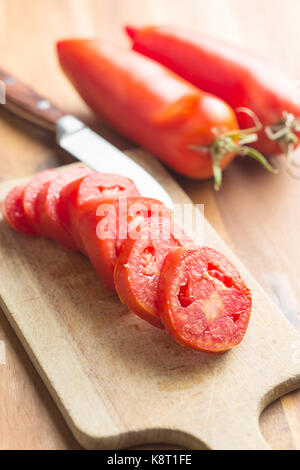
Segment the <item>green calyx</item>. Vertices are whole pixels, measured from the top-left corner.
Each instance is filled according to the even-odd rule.
[[[231,131],[223,133],[217,128],[211,129],[215,135],[214,142],[209,146],[191,146],[190,148],[197,151],[202,150],[208,151],[212,157],[212,165],[215,185],[214,186],[216,190],[220,189],[222,182],[222,173],[221,162],[224,156],[232,153],[243,156],[249,156],[257,161],[268,171],[276,175],[277,171],[260,152],[253,148],[247,145],[253,143],[258,140],[257,132],[261,130],[262,125],[258,118],[253,111],[245,107],[241,107],[235,110],[238,113],[245,113],[254,121],[254,127],[247,129]]]
[[[209,150],[212,156],[213,164],[213,170],[216,190],[220,189],[222,182],[222,170],[220,164],[223,156],[229,153],[234,153],[241,156],[250,156],[260,163],[266,170],[274,174],[278,172],[260,152],[247,145],[257,141],[257,133],[246,134],[241,131],[225,134],[217,137],[214,142],[209,148]]]
[[[205,149],[211,154],[214,179],[214,184],[215,190],[219,190],[222,184],[222,173],[221,162],[224,156],[228,154],[233,153],[243,156],[247,155],[253,158],[257,161],[268,171],[274,174],[278,172],[277,171],[260,152],[247,145],[257,141],[257,133],[252,133],[248,134],[247,131],[234,131],[219,135],[218,135],[216,130],[214,130],[216,137],[212,145],[208,147],[194,146],[190,148],[197,151]]]
[[[283,118],[275,124],[266,127],[265,131],[269,139],[273,141],[278,141],[284,151],[288,145],[296,145],[298,142],[298,138],[295,132],[300,132],[300,119],[295,118],[295,116],[291,113],[284,111],[283,114]]]

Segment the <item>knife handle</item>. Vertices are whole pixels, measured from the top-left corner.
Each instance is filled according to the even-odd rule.
[[[39,95],[32,89],[4,70],[0,68],[0,81],[4,82],[5,90],[5,98],[6,100],[5,107],[14,114],[45,129],[56,132],[56,122],[65,115],[65,114],[55,106],[46,98]]]

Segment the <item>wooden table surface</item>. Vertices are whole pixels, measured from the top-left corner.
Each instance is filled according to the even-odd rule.
[[[67,112],[75,114],[123,150],[133,145],[96,120],[70,87],[57,66],[54,45],[56,39],[73,36],[99,36],[119,44],[127,44],[121,26],[126,22],[141,24],[154,23],[184,25],[243,46],[268,58],[285,70],[295,80],[300,79],[300,34],[299,30],[300,4],[299,0],[253,0],[247,4],[238,0],[142,0],[42,0],[0,0],[0,35],[1,65],[15,74],[55,101]],[[211,182],[196,182],[177,177],[180,183],[195,203],[204,203],[206,216],[277,303],[284,313],[300,323],[300,245],[299,241],[300,225],[299,209],[300,181],[289,178],[280,162],[281,172],[277,177],[268,175],[253,162],[240,160],[234,162],[226,172],[222,192],[214,193]],[[79,448],[41,380],[31,364],[4,316],[0,310],[0,340],[6,344],[6,365],[0,365],[0,449],[75,449]],[[58,152],[49,136],[16,120],[0,109],[0,181],[26,176],[49,167],[54,167],[72,160]],[[300,391],[290,394],[268,407],[261,416],[261,430],[268,441],[275,449],[300,449]]]

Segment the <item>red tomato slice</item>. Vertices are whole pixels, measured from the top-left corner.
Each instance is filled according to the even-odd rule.
[[[172,213],[161,201],[152,198],[136,197],[131,197],[129,198],[121,198],[116,201],[117,217],[117,229],[116,242],[116,254],[119,255],[125,242],[128,238],[128,234],[130,233],[131,238],[136,239],[139,237],[141,229],[147,218],[154,217],[162,217],[170,219],[172,218]]]
[[[161,269],[165,258],[170,250],[176,247],[190,246],[192,243],[191,239],[177,226],[170,219],[155,217],[150,217],[141,228],[138,239],[133,239],[130,232],[129,237],[124,244],[115,266],[114,277],[116,289],[121,301],[125,304],[136,314],[153,325],[157,327],[163,328],[157,309],[156,298],[156,293]]]
[[[128,237],[129,230],[133,236],[138,237],[142,226],[146,219],[152,215],[152,212],[160,216],[171,216],[170,211],[159,201],[155,199],[136,197],[124,198],[106,200],[101,198],[88,200],[81,208],[78,218],[79,233],[84,244],[85,250],[105,286],[112,290],[115,290],[113,275],[114,268],[120,251],[124,242]]]
[[[234,265],[223,255],[210,248],[203,247],[187,250],[179,248],[169,253],[165,260],[159,281],[157,301],[161,320],[169,334],[181,344],[195,350],[220,353],[228,350],[239,344],[245,335],[250,317],[252,303],[250,290],[246,286]]]
[[[126,196],[128,197],[133,196],[140,196],[139,192],[132,180],[128,178],[119,175],[107,173],[93,173],[82,181],[78,189],[77,204],[80,206],[90,199],[101,197],[107,199],[111,199]]]
[[[64,187],[70,183],[79,181],[86,176],[91,173],[91,170],[84,166],[76,166],[68,170],[58,173],[57,178],[44,185],[37,198],[37,215],[40,227],[40,233],[44,236],[52,239],[66,248],[72,250],[77,250],[78,248],[72,237],[65,229],[60,221],[58,214],[58,202],[61,194]]]
[[[73,231],[73,226],[76,222],[75,216],[76,198],[79,186],[83,180],[87,176],[84,176],[67,184],[62,190],[58,201],[57,208],[57,212],[60,222],[66,231],[66,232],[70,234],[79,250],[80,251],[85,254],[85,249],[82,241],[77,229]]]
[[[7,221],[11,227],[18,231],[28,235],[35,235],[36,232],[26,216],[24,211],[23,204],[23,200],[24,186],[17,186],[12,189],[8,194],[5,199],[4,204],[4,214]]]
[[[38,174],[32,178],[30,182],[26,185],[24,189],[23,200],[23,205],[25,214],[28,219],[29,223],[33,226],[37,233],[40,233],[39,228],[37,210],[37,200],[38,196],[44,185],[53,180],[57,177],[57,171],[52,169],[50,170],[46,170]]]
[[[83,205],[88,201],[92,199],[97,199],[99,205],[101,200],[116,198],[123,196],[131,197],[132,196],[140,196],[139,192],[133,182],[129,179],[115,174],[103,173],[93,173],[78,182],[71,183],[62,190],[58,208],[59,217],[67,231],[71,233],[77,245],[81,247],[81,251],[85,250],[79,234],[78,219],[78,215]]]

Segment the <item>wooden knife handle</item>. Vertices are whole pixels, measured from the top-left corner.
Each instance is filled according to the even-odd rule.
[[[0,81],[4,82],[6,97],[6,102],[4,106],[16,115],[45,129],[55,132],[56,130],[56,122],[66,114],[56,107],[47,99],[39,95],[32,89],[4,70],[0,68]]]

